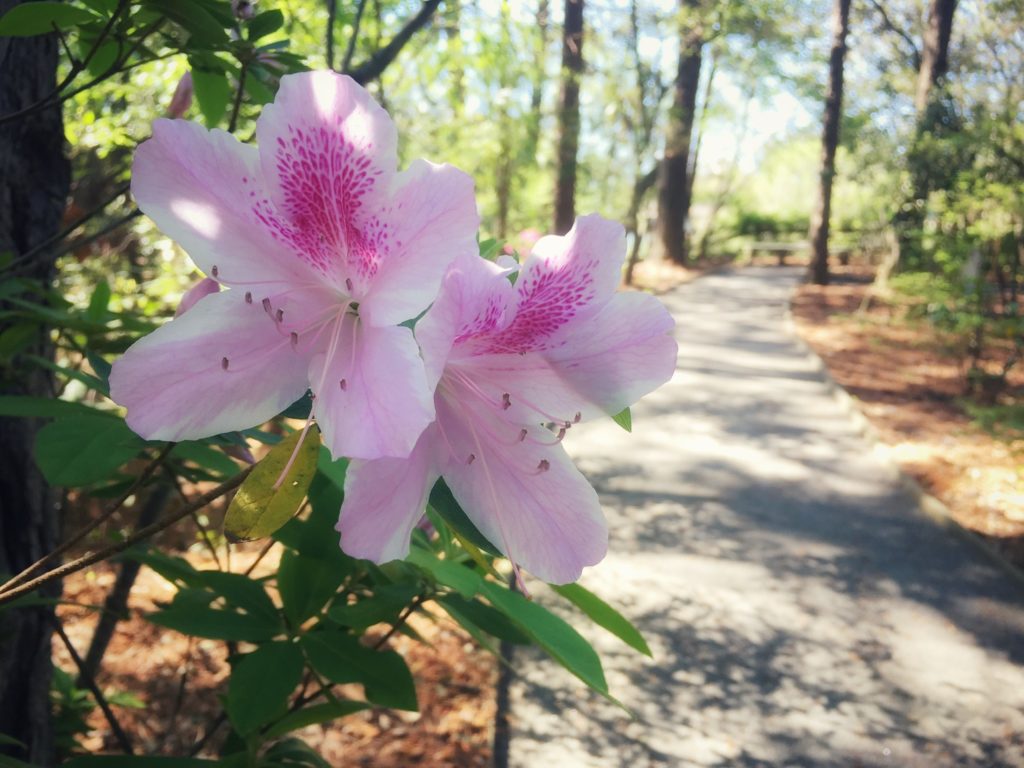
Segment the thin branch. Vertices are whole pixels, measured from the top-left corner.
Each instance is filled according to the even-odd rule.
[[[239,74],[237,91],[227,131],[232,134],[236,130],[244,94],[244,88],[247,74],[248,62],[243,62],[241,66]]]
[[[0,599],[11,590],[38,572],[50,562],[64,553],[82,541],[91,533],[107,521],[118,511],[128,498],[137,492],[149,479],[174,447],[174,443],[168,443],[161,451],[142,471],[131,486],[109,507],[98,517],[65,542],[48,554],[44,556],[0,586]]]
[[[240,486],[252,471],[253,467],[246,467],[237,475],[179,509],[167,517],[140,530],[121,541],[100,550],[78,558],[25,583],[0,594],[0,605],[8,603],[48,583],[84,569],[94,564],[126,550],[135,544],[171,526],[185,517]]]
[[[903,40],[908,47],[911,60],[915,71],[920,68],[921,56],[920,52],[913,38],[906,31],[899,27],[891,20],[884,7],[878,0],[869,0],[870,5],[880,16],[883,27],[895,34]]]
[[[372,650],[379,650],[406,622],[412,614],[427,598],[425,594],[421,593],[415,597],[409,605],[405,608],[385,635],[381,637],[378,641],[371,646]]]
[[[129,4],[128,0],[120,0],[117,6],[84,58],[79,61],[72,58],[69,72],[61,82],[48,94],[34,103],[23,109],[0,117],[0,125],[31,115],[51,105],[52,101],[60,95],[88,65],[110,33],[116,20]],[[109,73],[104,73],[101,77],[106,77]],[[60,99],[57,103],[62,103],[64,99]]]
[[[214,734],[227,720],[227,715],[225,711],[221,711],[217,718],[211,724],[203,735],[189,751],[189,757],[193,757],[198,754]]]
[[[101,213],[120,196],[130,191],[130,183],[125,183],[117,188],[114,193],[98,205],[61,231],[46,239],[17,257],[18,258],[7,267],[9,268],[21,262],[29,260],[40,252],[66,238],[83,225]]]
[[[49,616],[57,634],[65,646],[73,661],[79,670],[79,678],[92,693],[110,727],[113,734],[123,752],[129,755],[133,754],[133,749],[130,739],[119,723],[111,708],[109,703],[92,676],[88,674],[83,661],[63,628],[59,619],[53,615]]]
[[[348,42],[346,50],[341,67],[341,72],[347,72],[351,66],[360,30],[361,22],[365,8],[366,0],[359,0],[355,19],[354,19],[352,32]]]
[[[388,44],[373,54],[368,60],[349,72],[352,78],[360,84],[364,84],[380,76],[387,66],[391,64],[414,34],[427,24],[440,4],[441,0],[425,0],[418,13],[407,21],[395,36],[390,40]]]
[[[334,68],[334,37],[336,16],[337,4],[337,0],[327,0],[327,21],[325,45],[325,56],[327,68],[333,70]]]

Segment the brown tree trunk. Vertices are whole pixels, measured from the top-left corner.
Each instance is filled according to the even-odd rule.
[[[839,131],[841,122],[844,66],[851,0],[836,0],[833,7],[832,34],[828,88],[826,96],[823,123],[819,194],[811,219],[809,235],[812,257],[810,278],[818,285],[826,285],[829,281],[828,245],[832,186],[835,173],[835,157],[839,139]]]
[[[935,87],[948,71],[948,55],[954,15],[958,0],[931,0],[927,25],[924,35],[924,42],[915,95],[915,107],[919,120],[926,110]]]
[[[664,157],[660,165],[658,184],[658,231],[661,248],[665,257],[678,264],[685,264],[687,259],[686,226],[690,202],[688,172],[691,138],[693,130],[704,40],[702,24],[699,18],[699,0],[681,0],[680,52]]]
[[[931,108],[936,96],[936,90],[948,71],[948,56],[953,20],[958,0],[931,0],[926,28],[924,33],[922,51],[915,95],[915,105],[917,126],[915,144],[935,126],[936,111]],[[920,262],[924,255],[921,236],[924,228],[928,196],[932,190],[928,174],[918,169],[912,173],[912,187],[910,199],[898,215],[896,220],[901,246],[901,259]]]
[[[69,189],[70,167],[63,153],[64,131],[59,107],[52,107],[0,126],[0,254],[8,253],[14,259],[57,233]],[[49,704],[49,688],[52,671],[50,642],[52,609],[42,607],[0,611],[0,732],[24,743],[25,749],[0,745],[0,754],[11,754],[38,766],[54,765],[56,758]],[[34,419],[0,419],[0,573],[16,574],[56,546],[58,526],[52,494],[32,460],[32,445],[38,425]],[[10,114],[38,102],[55,88],[59,41],[51,35],[24,38],[0,38],[0,115]],[[38,367],[15,370],[15,365],[0,371],[0,395],[53,396],[53,379]],[[47,289],[54,275],[54,260],[47,251],[19,263],[19,274]],[[40,331],[26,352],[47,357],[53,355],[47,333]],[[0,0],[0,16],[18,4],[17,0]]]
[[[558,114],[559,132],[554,210],[554,229],[557,234],[563,234],[571,228],[575,217],[575,195],[578,141],[580,126],[579,101],[579,90],[583,67],[584,0],[565,0],[564,11],[563,44],[561,77],[562,81],[561,98]]]

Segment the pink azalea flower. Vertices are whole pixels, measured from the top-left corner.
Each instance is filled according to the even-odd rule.
[[[507,270],[480,258],[460,258],[447,276],[439,298],[415,327],[431,382],[436,382],[436,421],[423,433],[410,457],[351,462],[338,528],[345,552],[379,562],[406,556],[411,532],[422,514],[431,486],[442,475],[467,514],[489,540],[537,577],[556,584],[574,581],[585,567],[601,560],[607,548],[607,527],[595,492],[559,444],[566,431],[581,420],[618,412],[671,378],[678,354],[671,315],[657,299],[644,293],[616,293],[625,249],[623,227],[595,216],[580,218],[567,236],[541,238],[512,286]]]
[[[478,221],[471,178],[453,167],[418,161],[397,173],[396,129],[384,110],[353,80],[329,71],[284,76],[275,103],[265,108],[256,126],[259,148],[242,144],[229,134],[182,121],[157,120],[153,136],[136,151],[132,187],[139,207],[189,253],[199,268],[228,289],[202,298],[187,312],[136,343],[113,365],[111,397],[128,408],[127,423],[144,438],[167,440],[191,439],[247,428],[271,418],[311,388],[314,395],[314,415],[333,455],[369,458],[407,455],[434,416],[432,393],[412,331],[398,324],[418,316],[435,298],[448,265],[462,253],[475,253]]]

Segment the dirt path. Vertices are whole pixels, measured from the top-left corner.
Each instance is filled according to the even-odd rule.
[[[673,381],[634,410],[634,435],[628,436],[609,422],[575,430],[570,448],[600,491],[612,529],[611,555],[582,581],[637,622],[654,650],[655,660],[644,659],[599,630],[587,632],[604,657],[612,692],[637,714],[636,721],[536,656],[516,656],[522,676],[513,693],[511,763],[516,768],[702,766],[1024,766],[1024,588],[973,547],[926,517],[899,484],[894,469],[875,456],[822,378],[818,361],[788,335],[782,322],[786,303],[799,274],[793,269],[755,268],[705,277],[664,296],[679,321],[680,369]]]

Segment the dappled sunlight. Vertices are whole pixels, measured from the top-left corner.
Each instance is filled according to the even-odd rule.
[[[172,198],[169,202],[169,207],[172,213],[203,237],[212,240],[216,240],[222,232],[222,221],[220,213],[214,205],[198,202],[185,198]]]

